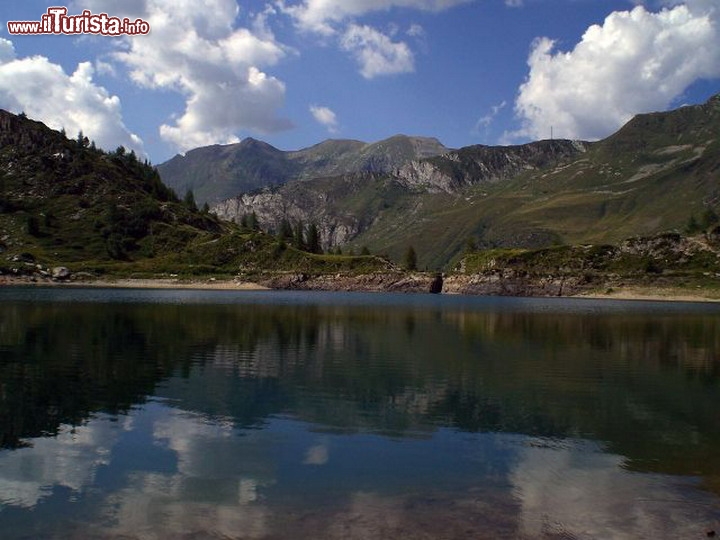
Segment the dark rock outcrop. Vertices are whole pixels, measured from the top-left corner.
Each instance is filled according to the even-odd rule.
[[[515,274],[511,272],[505,273],[498,272],[489,274],[457,275],[446,277],[442,293],[451,294],[479,295],[486,296],[506,296],[529,297],[573,296],[591,289],[596,284],[581,276],[556,276],[534,277],[526,275]]]
[[[259,284],[273,289],[292,290],[338,291],[420,293],[426,293],[435,292],[433,286],[437,284],[435,275],[416,273],[409,274],[402,272],[388,272],[386,273],[379,273],[355,275],[319,275],[315,276],[299,273],[278,274],[257,280]]]

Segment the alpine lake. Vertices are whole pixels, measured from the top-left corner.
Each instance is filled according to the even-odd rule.
[[[720,533],[720,304],[376,294],[8,287],[0,289],[0,539],[285,539],[706,538]]]

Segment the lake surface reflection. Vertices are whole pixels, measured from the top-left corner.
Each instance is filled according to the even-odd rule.
[[[0,290],[0,528],[2,538],[655,538],[703,538],[720,526],[720,306],[666,303],[352,294],[13,288]]]

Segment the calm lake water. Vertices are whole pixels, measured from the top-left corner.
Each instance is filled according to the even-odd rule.
[[[706,538],[710,530],[720,532],[720,305],[549,299],[516,299],[322,293],[0,288],[0,538],[36,538],[427,539],[463,538]]]

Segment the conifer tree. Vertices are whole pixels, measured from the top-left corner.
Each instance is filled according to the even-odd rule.
[[[278,237],[283,240],[287,241],[293,239],[293,230],[291,224],[287,218],[283,218],[281,221],[278,232]]]
[[[322,250],[320,246],[320,238],[318,228],[314,222],[309,225],[307,236],[307,243],[308,251],[312,253],[322,253]]]
[[[296,249],[303,250],[305,249],[304,230],[304,226],[301,220],[297,221],[294,233],[293,244]]]
[[[192,211],[197,211],[197,207],[194,195],[192,189],[188,189],[185,195],[184,200],[184,204]]]
[[[417,256],[415,251],[413,247],[409,246],[405,254],[404,259],[404,263],[406,270],[413,271],[417,269]]]

